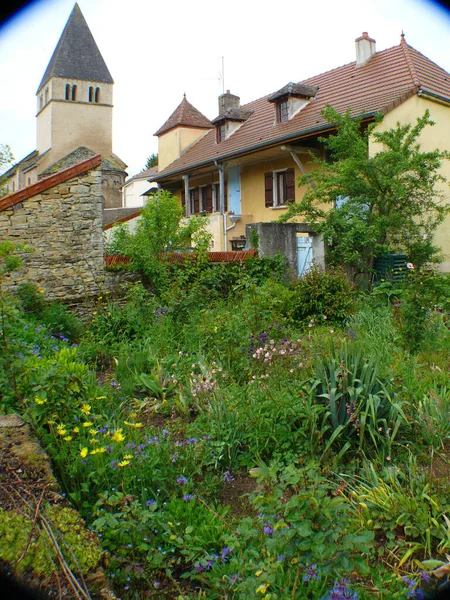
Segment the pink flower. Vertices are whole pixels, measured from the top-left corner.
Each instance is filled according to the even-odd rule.
[[[407,263],[406,266],[408,269],[414,269],[414,265],[411,263]]]

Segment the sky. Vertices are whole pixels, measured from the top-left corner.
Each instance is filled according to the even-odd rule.
[[[278,4],[261,0],[245,0],[230,4],[208,0],[168,0],[161,2],[141,0],[77,0],[114,81],[113,150],[128,166],[127,171],[130,176],[142,171],[149,155],[157,151],[157,138],[153,135],[180,103],[185,92],[188,100],[210,120],[218,115],[218,96],[226,89],[239,96],[242,104],[278,90],[290,81],[296,82],[355,60],[354,40],[365,30],[376,40],[378,51],[399,44],[402,30],[409,44],[450,72],[450,11],[429,0],[284,0]],[[17,161],[36,148],[36,91],[73,7],[75,0],[36,0],[0,26],[0,144],[9,144]]]

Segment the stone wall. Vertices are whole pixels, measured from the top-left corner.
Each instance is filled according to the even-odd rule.
[[[105,278],[103,259],[102,220],[102,178],[100,169],[94,168],[73,176],[79,169],[72,166],[72,170],[60,173],[29,188],[28,196],[21,202],[19,193],[3,200],[0,207],[0,239],[24,243],[32,249],[32,253],[22,253],[23,267],[7,276],[2,285],[3,291],[12,291],[21,283],[26,281],[34,283],[45,292],[45,298],[49,300],[71,301],[85,299],[99,293],[104,286]]]

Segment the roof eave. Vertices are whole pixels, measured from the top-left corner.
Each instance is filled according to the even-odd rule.
[[[287,141],[308,136],[314,133],[318,133],[334,129],[336,125],[330,124],[324,124],[303,131],[281,137],[265,142],[259,143],[241,150],[236,151],[217,157],[208,159],[187,167],[153,177],[148,181],[153,182],[162,181],[167,178],[188,173],[192,171],[205,166],[212,165],[217,161],[223,162],[229,159],[246,155],[254,151],[272,147]],[[374,111],[354,117],[366,120],[375,117],[381,111]]]

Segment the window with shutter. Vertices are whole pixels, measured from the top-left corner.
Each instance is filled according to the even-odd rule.
[[[191,204],[192,214],[196,214],[200,212],[200,192],[199,188],[194,188],[191,192]]]
[[[273,173],[271,172],[269,173],[265,173],[265,206],[268,207],[272,207],[273,205]]]
[[[182,207],[185,207],[186,203],[186,196],[185,191],[186,190],[182,189],[181,194],[181,201]]]
[[[295,185],[294,170],[295,169],[291,168],[286,171],[286,187],[285,202],[295,202]]]
[[[208,213],[214,212],[213,211],[213,202],[212,185],[210,184],[203,188],[203,210]]]

